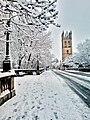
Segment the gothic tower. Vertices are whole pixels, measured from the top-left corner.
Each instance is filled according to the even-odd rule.
[[[69,57],[69,55],[73,54],[72,53],[72,31],[68,32],[67,30],[66,33],[63,31],[61,36],[62,44],[62,61],[66,60],[65,59]]]

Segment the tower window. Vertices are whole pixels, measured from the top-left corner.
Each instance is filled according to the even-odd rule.
[[[64,46],[66,49],[67,45],[67,41],[64,41]]]
[[[68,45],[70,45],[70,41],[68,41]]]
[[[69,50],[67,50],[67,54],[69,54]]]
[[[65,42],[64,42],[66,46],[67,44],[66,40]]]
[[[71,41],[68,41],[68,47],[71,47]]]

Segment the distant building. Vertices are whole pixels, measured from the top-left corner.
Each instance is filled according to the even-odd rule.
[[[69,31],[64,32],[63,30],[61,37],[62,43],[62,63],[67,57],[68,59],[69,55],[73,54],[72,53],[72,31],[68,32]]]

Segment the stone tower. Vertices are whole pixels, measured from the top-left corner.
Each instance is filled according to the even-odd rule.
[[[62,61],[64,61],[67,57],[68,59],[68,56],[72,54],[72,31],[68,32],[69,31],[64,32],[63,30],[61,37],[62,43]]]

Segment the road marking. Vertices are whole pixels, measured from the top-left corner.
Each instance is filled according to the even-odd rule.
[[[79,90],[72,86],[70,86],[74,88],[72,89],[74,89],[82,96],[86,99],[87,99],[87,97],[79,91]]]

